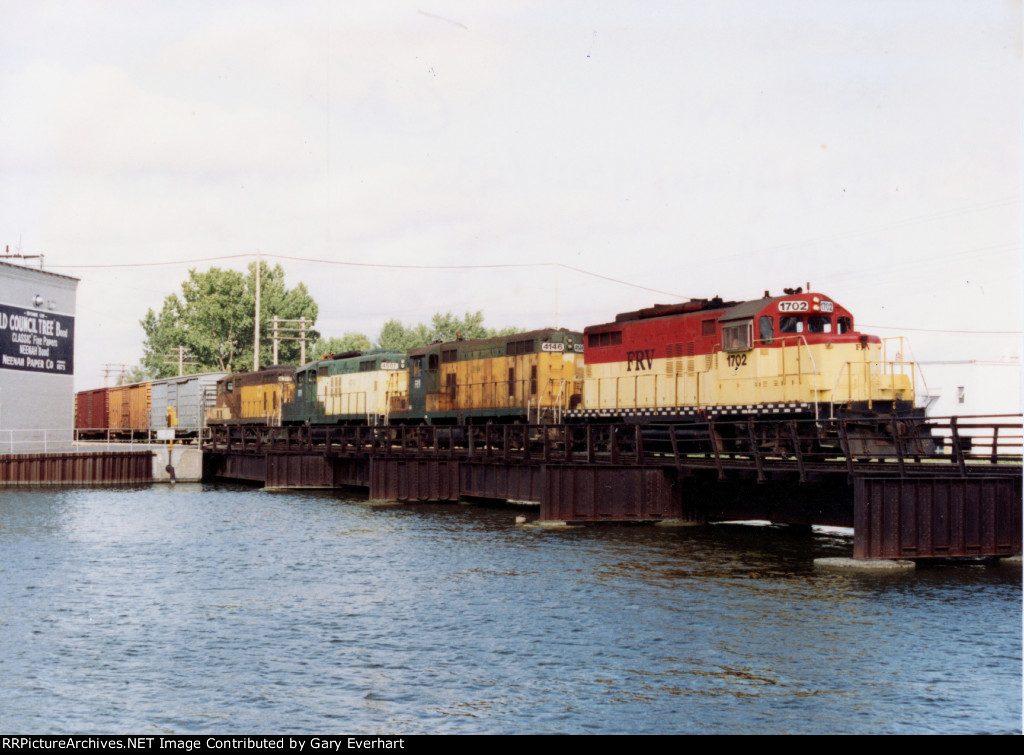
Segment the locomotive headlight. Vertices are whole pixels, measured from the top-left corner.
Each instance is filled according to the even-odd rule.
[[[814,304],[812,308],[815,311],[819,311],[820,309],[819,305],[818,304]]]
[[[812,299],[813,302],[816,303],[820,302],[820,298],[818,296],[814,296]]]

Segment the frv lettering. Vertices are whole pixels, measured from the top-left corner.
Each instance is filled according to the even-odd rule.
[[[643,350],[627,351],[627,371],[638,371],[651,369],[653,366],[654,349],[645,349]]]

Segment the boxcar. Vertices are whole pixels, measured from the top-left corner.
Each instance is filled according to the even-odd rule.
[[[177,435],[190,436],[197,434],[206,424],[207,411],[215,406],[217,382],[227,374],[222,372],[214,372],[180,376],[153,381],[151,391],[151,427],[155,429],[163,429],[168,427],[167,411],[170,407],[174,409],[176,421]]]
[[[108,403],[108,427],[112,435],[129,436],[147,432],[150,426],[151,381],[109,388]]]
[[[104,436],[109,425],[109,416],[108,401],[110,389],[106,387],[78,392],[75,397],[75,426],[79,436],[85,438],[95,436]]]

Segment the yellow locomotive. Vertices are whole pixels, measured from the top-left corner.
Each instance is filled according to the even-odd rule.
[[[256,372],[234,373],[226,376],[217,382],[216,393],[216,406],[207,412],[207,422],[211,425],[251,424],[256,425],[281,425],[282,405],[292,402],[294,395],[294,366],[273,366],[264,368]]]

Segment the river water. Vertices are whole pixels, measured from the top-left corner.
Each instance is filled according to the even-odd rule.
[[[178,484],[125,490],[2,490],[0,496],[0,729],[5,733],[600,733],[1008,733],[1021,731],[1021,571],[1019,566],[944,566],[901,573],[843,573],[813,568],[814,557],[851,555],[849,535],[793,533],[784,528],[719,525],[704,528],[604,527],[551,531],[514,527],[514,510],[462,505],[375,505],[341,492],[269,492],[250,488]]]

